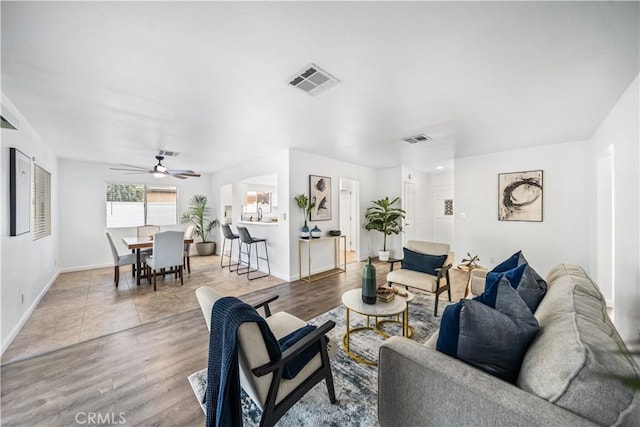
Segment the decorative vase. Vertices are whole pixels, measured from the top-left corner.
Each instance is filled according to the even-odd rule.
[[[321,231],[316,225],[311,231],[311,237],[314,238],[320,238],[321,236]]]
[[[304,239],[309,239],[310,233],[309,228],[307,225],[306,220],[301,230],[301,238]]]
[[[375,304],[377,300],[376,272],[375,267],[371,262],[371,257],[368,257],[368,264],[365,264],[363,268],[362,279],[362,301],[367,304]]]

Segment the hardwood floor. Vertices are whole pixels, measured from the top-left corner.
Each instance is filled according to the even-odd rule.
[[[208,332],[199,307],[103,336],[94,338],[23,360],[14,361],[1,366],[2,426],[64,426],[87,423],[87,416],[108,417],[111,424],[116,424],[124,419],[127,425],[162,426],[203,425],[204,417],[186,378],[190,374],[206,367],[208,348]],[[339,305],[342,292],[360,286],[362,262],[348,265],[347,273],[309,284],[299,281],[277,285],[240,297],[250,304],[277,293],[280,297],[271,307],[274,312],[285,310],[303,319],[308,320]],[[457,301],[462,295],[467,277],[462,273],[453,271],[453,299]],[[378,283],[383,283],[388,269],[385,263],[378,263],[377,267]]]

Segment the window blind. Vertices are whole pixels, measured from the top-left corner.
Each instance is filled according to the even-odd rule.
[[[35,163],[34,168],[34,224],[33,239],[36,240],[51,235],[51,174]]]

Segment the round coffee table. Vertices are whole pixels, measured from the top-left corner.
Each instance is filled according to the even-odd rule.
[[[345,351],[350,357],[360,363],[377,367],[377,363],[361,356],[352,351],[350,347],[350,334],[360,331],[371,330],[386,338],[390,335],[380,330],[378,326],[379,322],[378,317],[385,317],[402,316],[402,326],[403,336],[407,334],[408,328],[407,303],[407,299],[414,297],[411,293],[406,297],[400,297],[396,296],[393,301],[386,303],[378,301],[374,304],[365,304],[362,300],[361,289],[353,289],[342,294],[342,302],[346,308],[346,332],[343,337],[343,343]],[[366,326],[350,327],[350,311],[366,316]],[[375,317],[375,325],[370,327],[370,317]]]

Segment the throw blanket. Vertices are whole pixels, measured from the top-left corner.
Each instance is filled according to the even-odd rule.
[[[280,356],[280,349],[277,341],[270,330],[265,319],[260,316],[253,307],[233,297],[223,297],[214,304],[211,317],[211,328],[209,348],[206,399],[206,427],[231,426],[242,426],[242,419],[237,344],[237,331],[240,325],[245,322],[253,322],[257,323],[262,333],[270,358],[276,361]]]
[[[309,325],[302,327],[277,341],[264,318],[260,316],[254,308],[234,297],[223,297],[216,301],[212,309],[206,393],[205,392],[206,427],[233,426],[242,426],[242,418],[237,341],[237,331],[241,324],[247,322],[255,322],[260,328],[270,359],[279,360],[282,352],[313,331],[317,327]],[[283,378],[290,379],[295,377],[320,350],[320,343],[309,347],[284,366]]]

